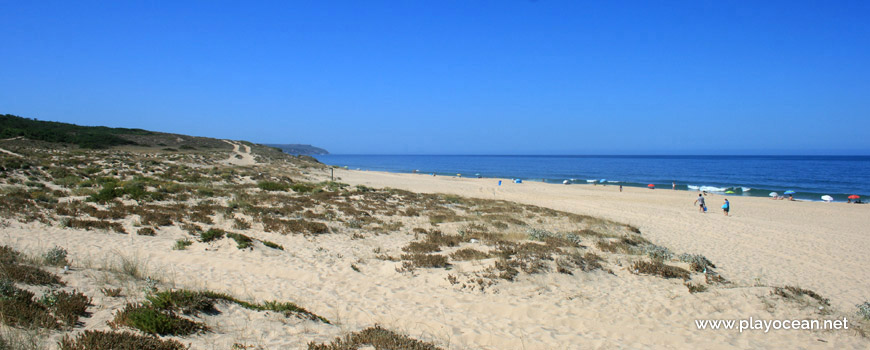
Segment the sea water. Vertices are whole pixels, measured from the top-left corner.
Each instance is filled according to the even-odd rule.
[[[846,201],[848,195],[870,195],[870,156],[595,156],[433,155],[317,155],[317,159],[326,164],[354,169],[409,173],[416,171],[427,175],[499,178],[503,178],[560,183],[566,180],[575,184],[603,184],[643,187],[653,184],[658,189],[670,189],[674,182],[677,190],[704,191],[716,193],[747,196],[768,196],[772,191],[782,195],[785,191],[792,190],[796,199],[821,200],[821,195],[830,195],[838,201]]]

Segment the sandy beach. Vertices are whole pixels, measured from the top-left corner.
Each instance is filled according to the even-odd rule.
[[[849,308],[867,300],[870,289],[870,272],[866,268],[870,260],[870,206],[841,203],[787,201],[756,197],[710,195],[706,197],[708,212],[701,215],[693,204],[698,192],[625,187],[620,194],[618,186],[560,185],[535,182],[513,183],[507,179],[489,179],[442,177],[414,174],[338,170],[336,176],[349,183],[435,193],[448,193],[487,199],[500,199],[536,205],[579,214],[596,216],[637,226],[653,241],[676,250],[703,254],[716,262],[721,262],[720,270],[731,279],[747,284],[796,285],[814,290],[829,297],[834,305]],[[732,208],[730,217],[725,217],[720,208],[725,198],[729,198]]]
[[[392,188],[424,193],[444,193],[484,199],[505,200],[607,219],[637,227],[646,238],[677,253],[701,254],[714,261],[720,274],[731,281],[701,293],[689,293],[682,281],[633,274],[629,268],[632,258],[612,258],[604,271],[568,274],[552,273],[521,275],[513,282],[501,282],[482,290],[461,288],[450,277],[472,275],[484,265],[478,261],[456,263],[449,269],[418,269],[412,272],[400,272],[401,263],[378,257],[384,252],[398,252],[417,236],[409,231],[421,221],[404,218],[404,234],[373,234],[360,238],[342,234],[310,236],[267,233],[259,225],[240,231],[257,239],[282,244],[284,251],[269,249],[257,243],[253,249],[239,250],[229,239],[210,243],[195,242],[185,251],[170,248],[188,234],[176,226],[160,228],[155,236],[128,235],[7,221],[0,230],[3,243],[34,255],[57,245],[68,249],[76,267],[65,277],[69,286],[93,296],[99,307],[84,322],[84,329],[103,330],[122,301],[100,295],[101,287],[116,286],[127,292],[126,301],[141,300],[142,281],[112,277],[103,271],[115,261],[133,260],[168,289],[213,290],[248,300],[289,300],[333,322],[329,324],[246,310],[232,305],[221,306],[222,316],[204,316],[199,318],[214,331],[176,339],[197,349],[218,349],[241,344],[255,349],[304,348],[308,342],[322,343],[376,324],[447,349],[671,349],[676,348],[737,349],[756,348],[865,349],[870,343],[856,328],[855,305],[866,300],[869,287],[866,254],[870,241],[865,233],[870,221],[866,206],[837,203],[790,202],[748,197],[731,197],[733,216],[725,217],[718,208],[723,196],[707,196],[710,212],[701,215],[693,205],[696,192],[626,188],[620,193],[617,186],[559,185],[528,182],[520,184],[494,180],[358,171],[336,170],[337,181],[376,188]],[[701,319],[850,319],[852,330],[750,330],[698,330],[695,321]],[[773,297],[772,287],[787,285],[810,289],[830,299],[830,305],[818,308]],[[213,226],[233,230],[233,221],[216,214]],[[328,169],[307,174],[311,179],[328,179]],[[130,231],[137,231],[137,221],[129,218],[122,224]],[[458,225],[438,225],[446,233],[453,233]]]

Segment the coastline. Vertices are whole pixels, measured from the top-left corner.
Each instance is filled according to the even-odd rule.
[[[636,226],[651,240],[675,250],[703,254],[719,264],[721,273],[742,284],[795,285],[814,290],[831,299],[832,304],[848,310],[870,297],[865,294],[870,288],[870,271],[863,267],[870,265],[870,237],[865,233],[870,224],[870,206],[839,203],[773,200],[762,197],[707,195],[708,214],[700,214],[693,205],[697,192],[662,189],[652,190],[626,186],[620,194],[618,185],[600,186],[551,184],[539,182],[510,183],[509,179],[487,178],[481,179],[336,169],[337,180],[354,185],[395,188],[418,192],[455,194],[485,199],[497,199],[541,206],[573,213],[596,216]],[[725,217],[719,208],[724,198],[729,198],[732,204],[731,216]]]

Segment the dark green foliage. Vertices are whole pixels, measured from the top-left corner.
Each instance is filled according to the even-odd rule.
[[[154,308],[161,310],[173,312],[180,312],[186,315],[197,315],[201,312],[209,314],[218,313],[214,306],[214,299],[209,297],[204,293],[185,290],[177,290],[175,291],[165,291],[156,293],[147,297],[147,299]]]
[[[632,265],[631,269],[640,274],[646,274],[659,276],[665,278],[680,278],[685,280],[689,279],[689,271],[681,268],[664,264],[658,261],[653,261],[649,262],[645,261],[638,261]]]
[[[127,332],[111,332],[87,330],[77,335],[74,339],[66,335],[58,344],[60,350],[183,350],[188,349],[181,343],[172,339],[163,340],[157,337],[140,335]]]
[[[173,247],[174,250],[184,250],[188,247],[194,243],[191,240],[187,239],[178,239]]]
[[[127,304],[125,308],[116,312],[113,320],[109,322],[110,326],[117,328],[121,326],[125,326],[133,328],[149,334],[158,335],[172,335],[183,336],[207,330],[205,325],[178,316],[171,312],[166,312],[149,305],[139,304]]]
[[[263,244],[267,247],[280,250],[284,250],[284,247],[276,243],[269,241],[262,241]]]
[[[223,238],[225,234],[225,231],[219,229],[213,228],[207,231],[203,232],[200,234],[200,238],[201,242],[209,242]]]
[[[138,235],[151,236],[155,236],[156,233],[154,229],[150,227],[143,227],[136,231]]]
[[[312,313],[290,302],[267,301],[261,304],[246,302],[226,294],[209,291],[199,291],[178,290],[161,292],[148,297],[149,307],[167,313],[180,312],[195,315],[201,312],[213,314],[218,312],[213,306],[218,301],[233,303],[250,310],[261,311],[271,311],[281,313],[287,316],[296,316],[329,324],[327,319]]]
[[[237,249],[243,249],[248,248],[253,246],[253,240],[248,236],[241,234],[229,232],[226,235],[237,242]]]
[[[289,188],[293,190],[294,192],[299,193],[305,193],[314,192],[317,188],[314,184],[306,183],[294,183],[296,184],[292,184]]]
[[[88,201],[94,202],[105,203],[119,197],[123,196],[124,192],[123,188],[119,188],[116,183],[112,182],[103,185],[100,191],[88,197]]]
[[[285,183],[276,182],[268,181],[260,181],[257,185],[259,188],[265,191],[285,191],[292,186]]]
[[[0,116],[0,138],[9,138],[21,136],[29,139],[49,142],[68,143],[75,144],[83,148],[98,149],[121,145],[136,144],[117,135],[151,135],[155,133],[139,129],[96,127],[80,126],[66,123],[41,121],[6,114]]]
[[[388,330],[377,325],[348,335],[343,338],[337,338],[329,344],[317,344],[313,342],[308,344],[308,350],[355,350],[367,345],[373,347],[377,350],[438,350],[441,349],[432,344],[423,342]]]

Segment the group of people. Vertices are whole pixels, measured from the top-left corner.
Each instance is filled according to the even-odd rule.
[[[694,204],[699,206],[699,212],[702,213],[706,213],[707,209],[704,196],[702,196],[704,195],[699,193],[699,195]],[[725,216],[729,216],[730,208],[730,204],[729,200],[725,197],[724,202],[724,203],[721,208],[723,209],[723,212]]]

